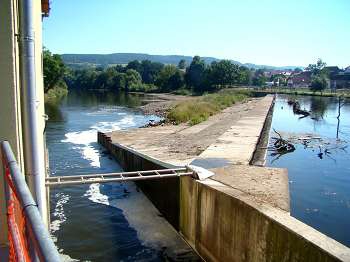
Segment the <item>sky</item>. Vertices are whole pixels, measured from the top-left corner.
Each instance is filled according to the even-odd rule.
[[[167,55],[209,56],[224,59],[231,59],[244,63],[251,63],[278,66],[306,66],[321,57],[328,65],[346,67],[350,65],[350,0],[160,0],[51,0],[51,10],[49,18],[44,18],[43,27],[43,44],[54,53],[104,54],[113,53],[141,53]]]

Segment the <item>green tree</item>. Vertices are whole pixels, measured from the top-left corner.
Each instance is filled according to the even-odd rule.
[[[322,93],[323,90],[326,89],[327,85],[327,78],[323,75],[313,75],[311,80],[311,84],[310,89],[311,90],[314,92],[318,91]]]
[[[322,61],[323,60],[319,58],[316,63],[317,64],[309,64],[306,68],[307,71],[311,71],[312,75],[319,75],[324,67],[326,66],[326,63]]]
[[[258,86],[264,86],[266,84],[267,78],[265,76],[265,70],[263,69],[259,69],[254,72],[253,83],[253,85]]]
[[[193,87],[195,91],[203,91],[202,85],[203,83],[205,70],[206,68],[204,61],[198,56],[194,56],[192,61],[186,72],[186,78],[185,76],[186,83],[189,87]]]
[[[127,90],[133,87],[138,86],[142,84],[142,80],[141,76],[136,70],[132,69],[128,69],[125,74],[125,86],[126,90]]]
[[[117,72],[117,73],[114,77],[113,79],[114,85],[113,84],[114,89],[119,90],[117,89],[124,90],[126,89],[126,75],[125,73],[121,73]]]
[[[208,66],[206,73],[207,85],[209,85],[209,88],[213,89],[215,87],[223,87],[228,85],[232,85],[236,83],[238,83],[239,73],[239,67],[237,64],[233,64],[231,61],[227,60],[222,60],[218,62],[212,62],[210,66],[209,68]]]
[[[240,66],[239,68],[238,75],[237,83],[240,84],[245,85],[249,85],[252,75],[251,77],[251,72],[248,68],[244,66]]]
[[[147,84],[154,84],[157,78],[157,76],[164,66],[162,63],[154,62],[149,61],[151,60],[143,60],[141,63],[140,72],[142,79],[143,82]]]
[[[142,72],[142,67],[141,63],[137,60],[132,60],[134,61],[129,62],[127,66],[126,65],[126,69],[131,69],[135,70],[139,73],[141,74]]]
[[[170,89],[169,82],[170,78],[179,70],[173,65],[167,65],[163,67],[163,69],[159,72],[158,77],[156,83],[162,90],[167,91]]]
[[[170,90],[176,90],[184,86],[184,73],[178,70],[177,69],[176,73],[171,76],[168,81],[168,85]]]
[[[186,67],[186,61],[183,59],[181,59],[178,64],[178,68],[181,69],[185,69]]]
[[[57,84],[62,84],[64,75],[65,75],[66,69],[66,68],[62,60],[60,55],[56,54],[51,54],[51,53],[48,49],[44,48],[43,51],[43,64],[44,86],[44,91],[46,92],[50,89],[54,88]]]

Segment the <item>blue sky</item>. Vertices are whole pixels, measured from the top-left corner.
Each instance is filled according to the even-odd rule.
[[[232,59],[242,62],[280,66],[289,65],[305,66],[321,58],[329,65],[350,66],[350,0],[202,0],[67,0],[51,0],[51,12],[49,18],[45,18],[43,23],[44,45],[55,53],[111,53],[124,52],[133,53],[195,55]]]

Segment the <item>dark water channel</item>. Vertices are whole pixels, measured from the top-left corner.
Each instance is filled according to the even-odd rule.
[[[337,119],[338,113],[338,99],[306,96],[293,96],[279,95],[275,104],[272,123],[272,128],[281,133],[283,138],[291,137],[296,147],[294,152],[279,156],[269,152],[267,166],[288,168],[291,203],[291,215],[342,243],[350,247],[350,101],[346,100],[340,111],[339,124]],[[291,106],[287,104],[287,100],[298,99],[302,109],[310,110],[312,115],[304,118],[294,114]],[[314,137],[310,142],[304,142],[297,138]],[[278,137],[271,129],[270,137]]]
[[[115,183],[113,184],[97,184],[56,188],[51,190],[51,232],[61,253],[66,255],[66,261],[76,260],[83,261],[186,261],[195,260],[195,256],[172,228],[143,194],[138,189],[134,183]],[[49,151],[51,175],[72,175],[94,173],[103,173],[121,171],[120,167],[97,143],[97,131],[123,130],[144,125],[151,119],[156,119],[156,116],[146,116],[134,108],[142,103],[142,97],[134,95],[103,93],[78,93],[70,92],[68,96],[58,104],[46,104],[46,110],[50,118],[46,126],[47,140],[47,146]]]

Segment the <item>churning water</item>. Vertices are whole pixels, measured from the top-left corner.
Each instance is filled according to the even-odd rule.
[[[195,256],[170,225],[142,193],[134,183],[111,183],[60,187],[51,189],[51,232],[61,253],[66,255],[67,260],[94,261],[170,261],[196,260]],[[101,131],[124,130],[145,125],[151,119],[157,119],[157,116],[146,116],[132,108],[142,102],[139,97],[121,94],[119,95],[107,93],[91,94],[80,94],[72,92],[59,104],[47,104],[46,109],[50,118],[46,128],[47,145],[49,153],[51,175],[72,175],[94,173],[104,173],[121,171],[120,166],[97,144],[97,130]]]

